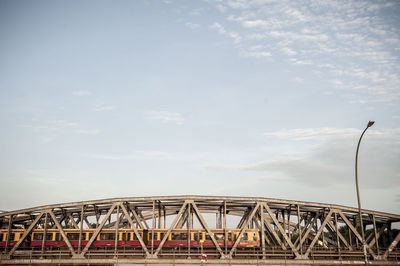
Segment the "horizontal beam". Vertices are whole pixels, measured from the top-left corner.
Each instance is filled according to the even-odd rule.
[[[211,201],[231,201],[240,202],[243,204],[247,203],[262,202],[273,204],[298,205],[316,208],[339,209],[345,212],[359,213],[357,208],[355,208],[346,206],[331,204],[290,200],[256,197],[235,197],[213,196],[197,196],[190,195],[186,196],[173,196],[151,197],[138,197],[116,198],[97,200],[66,203],[48,205],[36,207],[13,211],[0,213],[0,217],[7,217],[11,215],[35,212],[39,212],[44,209],[49,209],[70,208],[77,207],[77,211],[83,205],[111,205],[118,202],[134,202],[171,201],[182,201],[189,200],[210,202]],[[372,214],[394,220],[400,221],[400,215],[370,210],[362,210],[363,214]]]
[[[8,260],[1,260],[1,264],[14,265],[51,265],[58,264],[62,265],[81,264],[85,265],[118,264],[189,264],[198,265],[202,264],[201,259],[130,259],[115,258],[111,259],[38,259],[30,259]],[[235,260],[231,259],[208,259],[207,264],[241,265],[288,265],[286,264],[295,265],[363,265],[365,264],[364,260],[357,261],[351,260],[315,260],[275,259],[277,260],[269,259],[261,259],[257,260],[253,259],[239,259]],[[368,261],[369,265],[400,265],[400,261]]]

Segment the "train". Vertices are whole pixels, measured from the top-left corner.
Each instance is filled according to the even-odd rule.
[[[215,245],[205,229],[190,229],[190,241],[188,240],[188,229],[173,229],[168,236],[164,246],[169,247],[183,246],[202,247],[211,247]],[[102,229],[93,241],[92,246],[114,246],[117,241],[117,246],[142,246],[133,229],[118,229],[118,233],[115,229]],[[148,246],[159,246],[166,233],[168,233],[168,229],[155,229],[153,230],[137,229],[138,233],[143,241]],[[237,239],[240,233],[240,229],[226,229],[227,238],[225,242],[225,233],[224,229],[210,229],[220,246],[233,246]],[[246,229],[243,233],[238,243],[237,247],[247,248],[260,246],[260,239],[258,229]],[[46,229],[45,247],[61,247],[67,245],[58,229]],[[25,247],[38,247],[43,245],[44,229],[35,229],[29,234],[21,245]],[[80,229],[62,229],[72,246],[79,246]],[[23,229],[12,229],[10,233],[9,246],[14,246],[21,238],[26,231]],[[82,229],[81,245],[84,246],[89,242],[96,229]],[[8,230],[4,229],[0,229],[0,247],[6,245]]]

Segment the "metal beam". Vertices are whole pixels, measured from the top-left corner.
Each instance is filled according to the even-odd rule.
[[[73,257],[76,257],[76,254],[73,247],[70,242],[65,233],[61,225],[58,221],[52,210],[48,210],[47,212],[49,213],[56,226],[60,232],[71,253]]]
[[[24,233],[22,237],[20,239],[8,254],[10,257],[14,254],[15,250],[20,246],[23,241],[24,241],[28,234],[30,234],[32,230],[36,225],[42,216],[43,216],[44,212],[45,211],[41,211],[36,217],[34,221],[33,221],[29,227]]]
[[[168,237],[171,232],[175,227],[178,219],[182,214],[185,209],[185,208],[188,204],[188,200],[187,202],[186,200],[180,209],[177,215],[174,219],[170,227],[167,232],[164,236],[160,244],[154,254],[152,254],[152,258],[156,258],[158,254],[161,250],[165,243],[168,238]]]
[[[319,229],[314,237],[313,241],[312,242],[308,248],[304,256],[307,258],[311,250],[314,246],[316,242],[317,240],[318,242],[319,237],[326,225],[331,219],[332,210],[330,210],[328,214],[326,216]]]
[[[188,201],[193,207],[198,218],[200,222],[203,227],[207,232],[210,236],[214,244],[221,256],[221,258],[225,258],[225,255],[222,250],[215,238],[214,235],[214,234],[209,228],[206,222],[202,216],[197,206],[194,201],[190,200],[191,201]]]
[[[341,210],[338,210],[339,215],[341,216],[343,220],[348,226],[360,242],[362,243],[362,237],[360,235],[351,223],[343,213]],[[375,254],[371,248],[367,246],[367,249],[368,251],[372,256],[375,260],[377,258]]]
[[[146,253],[146,257],[149,257],[150,255],[150,254],[141,236],[135,226],[133,221],[124,205],[125,204],[120,204],[120,206],[132,228],[133,229],[136,236],[139,241],[141,246],[145,252]]]
[[[100,232],[104,226],[106,222],[113,212],[115,208],[118,203],[113,203],[107,214],[104,218],[100,225],[97,228],[88,242],[85,247],[80,254],[81,257],[83,257],[91,246],[95,240],[97,236]]]
[[[260,208],[260,203],[257,203],[256,205],[250,213],[250,214],[247,218],[245,222],[243,223],[241,229],[240,227],[240,232],[229,254],[229,257],[232,257],[233,253],[236,251],[237,245],[238,245],[245,230],[256,213]]]
[[[283,229],[279,222],[278,221],[273,214],[267,203],[263,203],[264,207],[267,211],[271,217],[275,224],[278,228],[279,232],[280,231],[284,238],[286,242],[290,247],[292,251],[296,257],[300,257],[300,255],[290,239],[288,237],[286,233]]]
[[[399,231],[396,237],[392,242],[386,251],[383,257],[385,259],[387,259],[388,256],[397,245],[400,240],[400,233]]]

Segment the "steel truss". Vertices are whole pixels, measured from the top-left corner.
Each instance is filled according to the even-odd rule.
[[[344,265],[365,264],[359,226],[358,209],[344,206],[297,201],[262,198],[239,197],[189,196],[167,196],[165,197],[142,197],[120,198],[50,205],[9,212],[0,213],[0,227],[8,232],[5,246],[1,248],[0,264],[124,264],[197,264],[201,263],[220,264],[245,264]],[[367,210],[362,209],[369,265],[400,265],[400,251],[397,247],[400,237],[400,231],[393,228],[393,223],[400,223],[400,215]],[[187,236],[191,231],[203,229],[214,245],[204,247],[192,246],[189,237],[186,245],[173,247],[165,245],[169,235],[174,229],[187,229]],[[117,239],[118,230],[131,229],[141,245],[134,247],[119,246]],[[115,241],[113,246],[101,247],[93,245],[98,235],[107,228],[115,231]],[[257,229],[259,245],[249,248],[240,247],[240,240],[248,228]],[[46,230],[57,230],[67,246],[49,249],[46,245]],[[43,238],[41,247],[29,247],[24,244],[35,229],[43,229]],[[78,245],[72,245],[66,234],[66,228],[72,228],[79,230]],[[239,235],[232,245],[227,244],[227,233],[233,229],[238,229]],[[24,230],[19,240],[11,245],[10,233],[17,228]],[[83,244],[82,231],[88,228],[95,228],[87,243]],[[162,237],[161,241],[156,244],[154,231],[163,228],[166,232]],[[215,229],[221,229],[224,235],[224,241],[218,241],[214,233]],[[147,229],[151,238],[144,240],[138,231]],[[207,254],[207,261],[200,261],[201,254]]]

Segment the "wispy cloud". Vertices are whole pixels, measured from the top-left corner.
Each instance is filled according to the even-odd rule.
[[[354,182],[354,158],[356,145],[361,132],[361,129],[345,128],[341,129],[333,128],[308,128],[304,129],[281,130],[263,134],[269,138],[278,138],[297,141],[293,145],[294,149],[298,149],[299,145],[312,146],[308,151],[297,154],[289,153],[278,153],[275,158],[270,158],[253,162],[234,163],[216,162],[206,164],[202,167],[224,171],[252,171],[267,177],[277,177],[313,187],[347,185]],[[400,166],[397,162],[400,158],[400,128],[393,129],[371,130],[368,133],[368,141],[363,145],[360,171],[363,176],[362,187],[387,188],[400,187]]]
[[[162,122],[163,123],[171,123],[179,125],[181,125],[184,123],[184,119],[182,115],[182,114],[175,112],[157,111],[151,110],[145,112],[147,118],[151,120],[157,120]]]
[[[108,105],[103,103],[97,103],[97,105],[96,103],[92,109],[93,111],[100,112],[107,111],[111,111],[116,109],[116,106],[112,105]]]
[[[198,24],[190,22],[186,22],[185,25],[187,27],[191,29],[197,29],[201,27],[200,24]]]
[[[190,15],[195,16],[199,16],[203,13],[204,9],[202,8],[197,8],[189,12]]]
[[[224,26],[223,26],[219,23],[215,22],[211,27],[211,28],[216,30],[219,34],[230,37],[234,42],[236,44],[240,43],[242,38],[241,37],[239,34],[233,31],[226,30]]]
[[[36,121],[36,120],[32,122],[32,123],[20,125],[20,127],[30,128],[36,131],[46,130],[50,130],[52,131],[69,128],[75,128],[79,125],[77,123],[65,120],[54,120]]]
[[[248,164],[244,169],[248,171],[259,171],[264,173],[274,174],[278,173],[285,176],[295,182],[306,184],[310,186],[325,186],[333,185],[350,184],[354,182],[354,164],[355,144],[357,139],[351,138],[337,138],[331,137],[313,148],[310,152],[306,153],[301,156],[281,156],[275,159]],[[363,154],[360,167],[359,169],[363,176],[362,187],[377,188],[389,188],[400,187],[400,165],[397,163],[400,157],[400,142],[392,141],[370,137],[368,143],[363,146]]]
[[[171,155],[171,154],[167,152],[161,151],[134,151],[134,152],[127,154],[89,154],[83,155],[86,157],[103,160],[111,160],[122,161],[150,159],[166,159],[172,156]]]
[[[84,96],[91,95],[91,92],[87,90],[77,90],[79,91],[74,91],[71,93],[75,96]]]
[[[398,5],[393,2],[372,3],[368,1],[353,1],[344,3],[336,1],[320,1],[316,0],[305,3],[283,0],[279,1],[257,0],[231,0],[215,2],[215,6],[227,20],[223,23],[213,23],[212,28],[222,35],[232,39],[240,54],[249,57],[261,58],[266,57],[285,59],[291,64],[299,67],[306,65],[313,67],[316,74],[326,79],[340,81],[330,84],[335,88],[354,91],[353,95],[362,96],[364,102],[392,102],[400,99],[400,79],[398,75],[400,71],[399,61],[400,31],[395,22],[395,18],[387,11],[394,8],[399,9]],[[251,51],[251,46],[263,45],[264,51]]]
[[[59,119],[61,120],[47,120],[43,121],[35,120],[30,123],[20,125],[20,127],[27,128],[29,128],[37,132],[61,132],[65,131],[84,135],[95,135],[99,134],[100,130],[98,129],[84,129],[80,127],[78,123]]]
[[[86,135],[98,135],[100,131],[99,129],[80,129],[75,131],[77,132],[75,133]]]
[[[337,139],[350,138],[356,137],[360,135],[360,129],[352,128],[333,128],[325,127],[323,128],[309,128],[287,129],[271,132],[267,132],[263,133],[264,136],[269,137],[274,137],[286,139],[299,140],[325,140],[328,138],[333,138]],[[385,139],[398,142],[400,143],[400,128],[396,128],[394,129],[381,129],[383,130],[370,129],[368,133],[369,137],[375,139]]]

